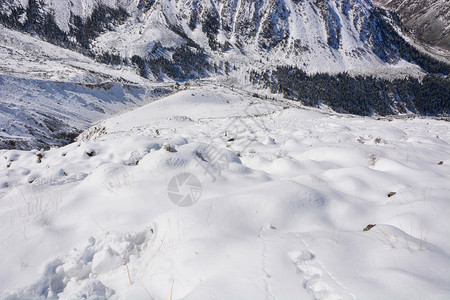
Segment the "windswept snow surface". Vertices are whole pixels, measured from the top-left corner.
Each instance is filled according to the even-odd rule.
[[[123,299],[448,299],[450,295],[450,198],[450,122],[416,118],[379,119],[346,116],[302,107],[295,102],[257,98],[221,87],[207,86],[190,88],[98,124],[81,135],[78,142],[44,152],[9,150],[0,150],[0,298]],[[175,205],[177,195],[186,196],[180,206]],[[369,224],[377,224],[370,231],[362,231]]]

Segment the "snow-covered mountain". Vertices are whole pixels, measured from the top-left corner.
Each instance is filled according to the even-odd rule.
[[[152,1],[148,0],[132,1],[49,1],[28,0],[24,1],[0,1],[1,21],[10,27],[39,35],[51,42],[87,53],[104,62],[116,64],[136,64],[141,70],[141,75],[150,78],[184,78],[204,76],[216,72],[224,62],[231,62],[234,68],[286,65],[296,66],[310,73],[319,72],[335,73],[347,71],[359,74],[386,74],[392,76],[400,74],[418,74],[416,67],[417,61],[399,50],[402,45],[394,38],[396,34],[388,22],[389,16],[373,7],[369,0],[307,0],[303,1],[287,0],[168,0]],[[393,63],[396,68],[389,73]]]

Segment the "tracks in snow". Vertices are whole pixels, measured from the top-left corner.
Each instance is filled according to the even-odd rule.
[[[262,243],[262,261],[263,277],[266,293],[266,299],[284,299],[283,291],[293,291],[292,284],[298,286],[294,290],[298,292],[293,298],[300,298],[311,297],[311,299],[322,300],[341,299],[346,300],[355,298],[327,269],[320,261],[314,253],[298,234],[278,234],[273,226],[268,229],[262,229],[259,235]],[[296,267],[291,270],[295,272],[297,276],[285,281],[275,277],[282,274],[277,270],[278,266],[285,264],[288,259]],[[290,249],[296,249],[291,252]]]
[[[299,251],[289,253],[292,259],[297,268],[297,274],[303,281],[303,286],[308,293],[312,295],[314,299],[355,299],[354,296],[349,293],[346,288],[331,275],[317,258],[315,254],[309,249],[304,249]]]

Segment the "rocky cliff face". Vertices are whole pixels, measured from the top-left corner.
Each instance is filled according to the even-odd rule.
[[[405,26],[415,38],[432,46],[437,46],[450,52],[450,2],[445,0],[374,0],[374,3],[398,14],[401,18]]]

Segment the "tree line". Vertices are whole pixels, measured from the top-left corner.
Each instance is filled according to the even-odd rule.
[[[281,66],[273,70],[260,71],[256,70],[250,71],[250,81],[257,86],[270,89],[274,93],[282,93],[285,97],[299,101],[308,106],[317,106],[325,104],[337,112],[366,116],[376,115],[385,115],[410,112],[426,115],[450,115],[450,80],[447,76],[428,74],[421,80],[411,77],[392,80],[378,78],[371,76],[352,76],[346,73],[342,73],[335,75],[321,73],[310,75],[295,67],[289,66]]]

